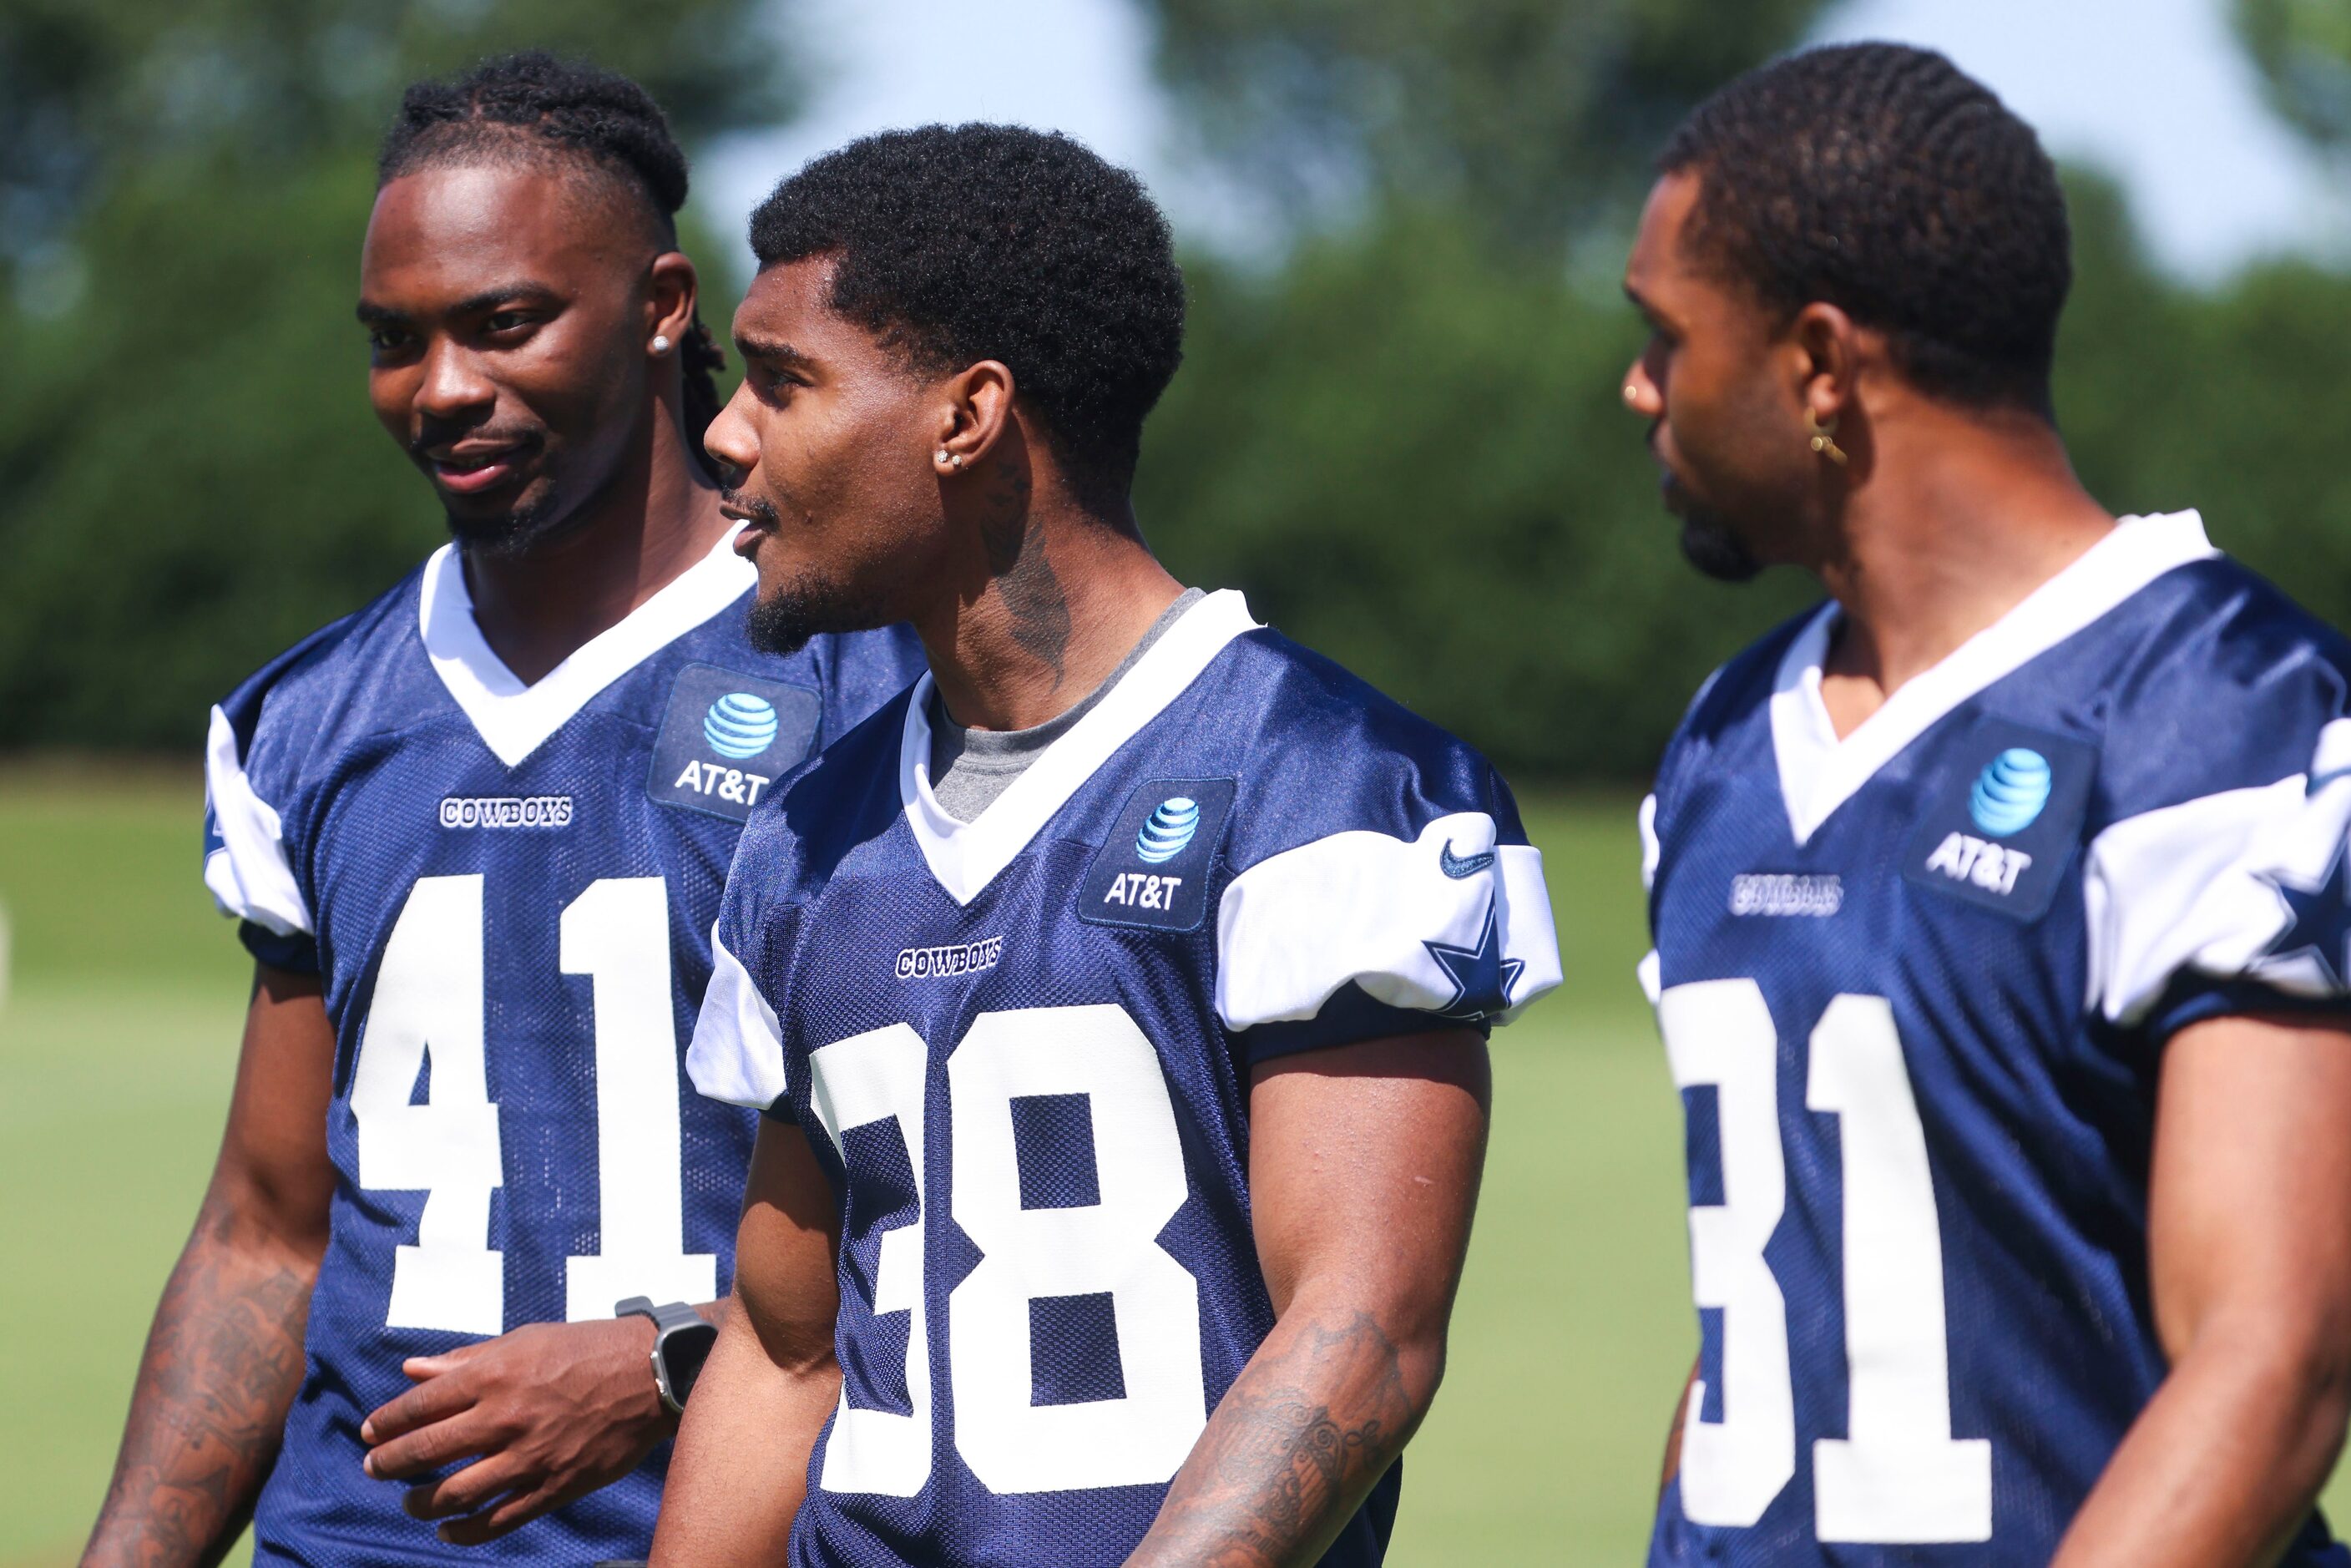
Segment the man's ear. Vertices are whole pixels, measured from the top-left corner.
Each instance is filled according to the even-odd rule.
[[[684,343],[693,325],[698,297],[698,275],[692,260],[681,252],[672,251],[657,256],[650,266],[647,345],[656,337],[666,338],[673,353]]]
[[[1795,382],[1794,392],[1800,407],[1823,426],[1833,425],[1852,400],[1862,355],[1859,329],[1848,314],[1836,305],[1817,301],[1803,306],[1793,319],[1787,338],[1792,347],[1792,370]]]
[[[935,459],[947,471],[964,471],[983,462],[1010,424],[1016,387],[1012,371],[999,361],[977,361],[943,382]]]

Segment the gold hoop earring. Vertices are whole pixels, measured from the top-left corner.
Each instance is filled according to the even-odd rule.
[[[1848,465],[1848,455],[1834,440],[1837,422],[1834,415],[1824,426],[1812,409],[1807,407],[1804,417],[1810,436],[1808,444],[1812,452],[1826,458],[1841,468]]]

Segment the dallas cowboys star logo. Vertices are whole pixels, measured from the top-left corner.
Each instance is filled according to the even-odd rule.
[[[1455,988],[1455,994],[1445,1007],[1436,1009],[1437,1016],[1473,1022],[1507,1010],[1512,990],[1524,967],[1524,961],[1503,956],[1498,937],[1494,900],[1489,900],[1476,946],[1470,949],[1426,940],[1422,944]]]
[[[2346,858],[2351,843],[2339,845],[2325,879],[2317,888],[2304,888],[2273,874],[2262,873],[2285,905],[2289,917],[2287,925],[2256,960],[2256,967],[2266,968],[2305,956],[2315,964],[2328,989],[2344,989],[2346,973],[2351,973],[2351,858]]]

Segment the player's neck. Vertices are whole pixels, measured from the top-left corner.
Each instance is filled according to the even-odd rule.
[[[475,620],[486,643],[519,681],[534,685],[581,646],[621,621],[709,553],[733,526],[718,512],[718,493],[690,456],[674,413],[661,404],[643,440],[559,538],[519,556],[465,551],[465,567]]]
[[[974,534],[978,570],[966,579],[985,586],[959,591],[915,619],[941,697],[957,724],[987,730],[1022,730],[1048,722],[1089,696],[1131,652],[1183,589],[1145,548],[1123,500],[1115,516],[1089,513],[1040,482],[1040,500],[983,521]]]
[[[1904,684],[1936,665],[2086,552],[2115,526],[2113,517],[2079,485],[2055,431],[2039,421],[1943,415],[1887,422],[1875,432],[1876,447],[1871,470],[1847,502],[1834,544],[1814,568],[1844,612],[1823,670],[1823,698],[1840,737],[1860,725]]]

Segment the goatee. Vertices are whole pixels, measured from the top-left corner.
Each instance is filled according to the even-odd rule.
[[[747,619],[747,638],[756,649],[777,655],[799,652],[816,635],[874,630],[887,623],[886,616],[871,599],[850,591],[841,584],[805,575],[768,598],[756,599]]]
[[[524,556],[569,532],[582,517],[583,507],[569,514],[557,514],[544,500],[524,503],[493,517],[464,517],[444,509],[447,528],[453,538],[467,550],[508,559]]]
[[[1667,485],[1667,507],[1681,520],[1680,547],[1686,559],[1704,576],[1725,583],[1744,583],[1758,575],[1764,565],[1749,549],[1723,517],[1697,502],[1676,483]]]

